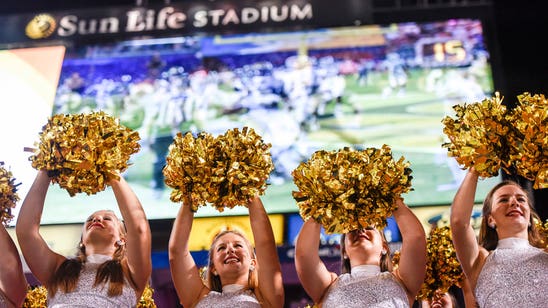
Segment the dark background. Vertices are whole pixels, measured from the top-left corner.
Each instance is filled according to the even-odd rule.
[[[434,7],[473,7],[479,5],[491,3],[493,10],[495,33],[495,41],[499,62],[498,70],[502,78],[498,90],[509,100],[524,92],[539,93],[546,93],[548,76],[548,62],[546,58],[546,49],[541,47],[545,42],[548,31],[548,19],[546,15],[548,5],[547,1],[519,1],[499,0],[495,1],[417,0],[383,0],[372,0],[373,7],[382,6],[384,10],[393,8],[394,12],[402,9],[425,6]],[[166,3],[186,2],[183,0],[172,1],[168,0],[91,0],[1,0],[0,5],[0,15],[71,9],[80,9],[115,6],[148,5],[160,5]],[[428,14],[434,14],[431,9]],[[200,2],[194,0],[190,2]]]
[[[431,15],[436,15],[436,7],[442,8],[439,11],[440,19],[443,15],[443,9],[452,8],[456,10],[463,8],[473,9],[478,6],[491,5],[492,9],[494,32],[494,43],[491,47],[497,58],[495,70],[497,81],[496,88],[505,98],[505,102],[514,101],[517,95],[527,92],[534,94],[548,94],[548,64],[546,50],[544,46],[548,32],[548,20],[546,16],[548,1],[474,0],[463,1],[451,0],[371,0],[373,8],[380,8],[389,14],[392,9],[395,17],[405,15],[406,11],[428,8],[424,13]],[[74,0],[70,1],[60,0],[1,0],[0,5],[0,19],[2,14],[33,13],[38,13],[42,11],[95,8],[104,8],[113,6],[152,5],[187,2],[200,2],[196,0],[92,0]],[[542,219],[548,219],[548,189],[533,191],[537,209]],[[435,16],[427,16],[435,19]],[[521,183],[524,179],[518,179]]]
[[[546,50],[544,46],[548,32],[548,20],[546,16],[548,1],[472,0],[371,0],[371,4],[376,9],[381,7],[388,19],[393,11],[395,20],[405,16],[417,19],[426,18],[412,12],[421,12],[431,18],[435,19],[437,14],[441,19],[448,10],[458,10],[464,8],[472,10],[479,6],[490,6],[494,29],[493,34],[494,42],[490,48],[496,57],[494,70],[496,81],[496,88],[505,98],[506,103],[516,101],[516,96],[525,92],[548,95],[548,64]],[[187,2],[200,2],[196,0],[92,0],[74,0],[70,1],[60,0],[1,0],[0,5],[0,19],[2,14],[33,13],[38,13],[42,11],[50,11],[74,9],[103,8],[115,6],[150,5],[157,5]],[[543,220],[548,219],[548,189],[533,191],[537,210]],[[525,186],[531,186],[528,181],[504,173],[502,177],[508,177],[519,181]],[[213,2],[216,0],[203,0]]]

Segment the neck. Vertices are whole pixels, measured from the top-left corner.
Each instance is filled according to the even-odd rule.
[[[234,276],[230,275],[232,276],[225,276],[221,278],[221,283],[223,287],[227,285],[241,285],[245,287],[249,286],[248,285],[248,275],[240,275]]]
[[[501,231],[497,230],[497,233],[499,240],[507,238],[519,238],[528,240],[528,230],[527,228],[515,232],[509,231]]]
[[[92,254],[98,255],[102,255],[113,256],[115,252],[116,251],[114,246],[96,245],[89,244],[85,246],[86,255],[94,255]]]

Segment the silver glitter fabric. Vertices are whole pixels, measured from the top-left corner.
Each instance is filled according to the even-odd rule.
[[[77,286],[74,292],[66,293],[59,291],[52,297],[48,298],[48,307],[51,308],[76,307],[95,307],[108,308],[135,307],[137,303],[137,299],[134,289],[130,287],[128,283],[125,284],[121,295],[113,297],[109,297],[107,294],[108,290],[108,284],[103,286],[93,287],[93,284],[95,280],[96,271],[100,264],[94,263],[85,263],[84,268],[80,274]]]
[[[499,243],[498,248],[490,253],[479,275],[475,290],[476,299],[480,308],[501,307],[548,307],[548,253],[527,244],[510,247],[501,248]]]
[[[236,307],[241,308],[257,308],[261,307],[261,306],[252,291],[248,290],[243,290],[231,293],[222,292],[210,291],[207,296],[202,299],[194,308],[209,308],[213,307],[218,308],[232,308]]]
[[[390,272],[384,272],[371,276],[365,273],[341,274],[338,278],[331,286],[328,290],[323,300],[322,304],[322,308],[343,307],[347,308],[352,307],[384,308],[405,307],[409,307],[409,303],[407,295],[403,287]]]
[[[9,302],[2,291],[0,289],[0,308],[7,308],[8,306],[8,302]]]

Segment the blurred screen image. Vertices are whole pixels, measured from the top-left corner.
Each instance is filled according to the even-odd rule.
[[[142,150],[131,158],[132,164],[124,174],[141,199],[149,219],[174,218],[179,207],[169,200],[170,188],[164,185],[162,171],[169,146],[178,132],[196,134],[204,130],[217,136],[234,127],[251,127],[270,144],[275,169],[271,174],[263,201],[269,213],[297,213],[298,208],[291,194],[295,188],[291,175],[292,170],[318,150],[335,150],[346,146],[361,149],[389,144],[396,160],[402,156],[411,163],[413,191],[402,197],[411,206],[449,205],[465,173],[440,145],[447,141],[442,131],[442,118],[453,113],[452,105],[480,101],[494,93],[489,50],[486,46],[481,21],[472,19],[454,19],[438,22],[359,26],[272,33],[251,33],[232,35],[208,35],[135,40],[67,48],[51,113],[77,113],[101,110],[119,118],[122,124],[140,133]],[[102,208],[106,202],[114,202],[112,194],[102,192],[93,196],[75,196],[83,206],[75,206],[68,193],[56,187],[48,195],[50,210],[45,210],[44,223],[69,223],[81,221],[92,207]],[[478,196],[482,196],[497,178],[480,181]],[[219,215],[213,207],[199,209],[197,216]],[[245,209],[226,210],[221,215],[240,215],[246,213]]]

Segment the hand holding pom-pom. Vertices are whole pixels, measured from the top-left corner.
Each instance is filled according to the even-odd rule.
[[[140,150],[138,133],[119,124],[118,120],[109,116],[103,112],[93,112],[95,113],[69,115],[57,114],[50,118],[40,134],[40,141],[37,149],[31,149],[34,153],[29,159],[36,170],[46,170],[54,183],[58,183],[60,187],[66,189],[71,196],[83,192],[89,195],[104,190],[110,180],[119,178],[119,172],[127,170],[129,157]]]
[[[169,199],[174,202],[180,202],[185,201],[192,205],[192,212],[197,211],[198,207],[204,205],[213,199],[212,195],[216,190],[209,185],[212,174],[211,162],[217,155],[213,147],[214,137],[208,133],[202,132],[196,138],[189,132],[183,136],[181,133],[177,134],[169,148],[168,154],[166,158],[166,166],[163,168],[164,180],[167,186],[173,188]]]
[[[312,218],[322,225],[328,233],[343,233],[373,225],[381,227],[386,226],[386,220],[396,208],[396,199],[400,198],[401,194],[412,190],[409,163],[403,161],[403,157],[396,162],[393,158],[390,148],[385,145],[380,149],[370,148],[361,151],[348,148],[330,152],[326,151],[316,151],[309,160],[300,164],[292,173],[294,181],[299,190],[293,192],[293,196],[297,203],[301,217],[305,220]]]
[[[462,271],[461,266],[457,258],[455,249],[452,241],[450,227],[446,226],[447,227],[435,228],[431,230],[427,243],[427,267],[425,279],[417,296],[417,298],[425,300],[431,300],[440,294],[446,293],[452,285],[460,286],[465,278],[464,274]]]
[[[548,188],[548,101],[542,94],[531,96],[528,92],[518,96],[518,104],[510,113],[507,117],[509,123],[513,123],[507,136],[507,141],[510,152],[510,157],[507,166],[515,169],[518,174],[534,182],[532,187],[536,189]]]
[[[269,150],[271,145],[263,142],[262,138],[251,128],[244,127],[241,131],[237,128],[228,131],[223,135],[216,138],[205,132],[200,133],[195,139],[190,132],[184,135],[179,133],[175,138],[170,148],[163,171],[166,185],[173,188],[170,199],[174,202],[187,201],[192,207],[192,211],[196,211],[198,207],[210,203],[219,211],[239,205],[246,206],[248,200],[256,195],[263,194],[266,189],[266,181],[270,173],[274,168]]]
[[[242,205],[246,206],[249,199],[257,195],[263,194],[267,187],[266,182],[271,172],[274,168],[271,157],[269,152],[271,145],[263,142],[262,138],[251,128],[245,127],[241,131],[237,128],[227,131],[225,134],[218,137],[215,143],[218,153],[222,153],[221,159],[215,161],[214,174],[219,175],[213,181],[218,184],[219,192],[216,200],[213,200],[213,204],[220,212],[225,208],[232,208],[238,205]]]
[[[505,136],[508,131],[508,125],[505,118],[506,108],[502,103],[502,99],[497,92],[495,97],[471,104],[457,105],[453,107],[456,112],[456,119],[447,116],[441,121],[445,126],[443,131],[448,137],[450,141],[441,146],[448,149],[448,155],[454,157],[460,165],[467,169],[473,166],[481,177],[490,177],[498,175],[499,170],[501,167],[501,162],[507,159],[507,150],[505,142]]]
[[[11,171],[6,170],[3,166],[5,162],[0,162],[0,223],[7,225],[14,217],[11,213],[11,209],[15,207],[18,200],[19,202],[19,197],[17,193],[17,186],[21,184],[15,184],[15,180],[12,175]]]

